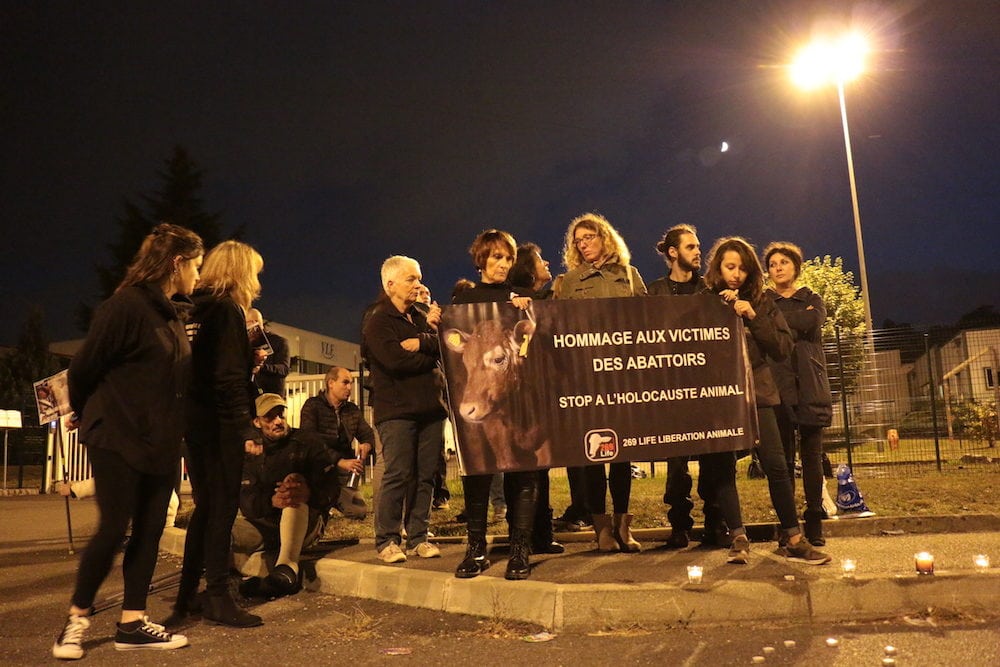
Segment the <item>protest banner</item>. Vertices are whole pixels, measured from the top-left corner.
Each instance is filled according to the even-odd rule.
[[[486,303],[444,307],[439,332],[449,402],[463,471],[470,474],[611,462],[660,460],[681,455],[749,449],[756,439],[757,426],[752,374],[747,358],[742,319],[715,296],[620,298],[534,302],[525,313],[508,304]]]

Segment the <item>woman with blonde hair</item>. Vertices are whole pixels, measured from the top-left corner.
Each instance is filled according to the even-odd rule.
[[[566,233],[563,258],[567,272],[557,279],[556,299],[573,299],[641,296],[646,294],[646,288],[640,274],[630,263],[630,253],[623,239],[606,218],[595,213],[588,213],[575,218],[570,224]],[[604,464],[584,467],[588,509],[591,513],[599,551],[614,552],[639,552],[642,546],[634,539],[630,529],[633,515],[629,513],[631,485],[631,464],[627,461],[610,463],[610,474],[606,473]],[[610,487],[613,507],[613,517],[606,512],[606,493]]]
[[[95,311],[86,340],[70,364],[68,375],[70,401],[75,414],[69,425],[80,428],[80,440],[87,447],[100,514],[98,529],[82,555],[67,620],[51,651],[56,659],[78,659],[83,657],[82,639],[96,594],[109,572],[130,520],[134,529],[123,560],[124,597],[115,639],[115,649],[175,649],[189,644],[183,635],[167,633],[163,626],[150,622],[146,610],[149,584],[156,565],[159,543],[179,463],[184,417],[184,392],[191,376],[191,351],[183,323],[191,304],[188,298],[198,281],[203,252],[202,240],[194,232],[165,222],[156,226],[145,239],[114,294]]]
[[[237,512],[244,454],[255,446],[254,440],[259,438],[252,424],[251,406],[256,394],[251,379],[253,356],[247,332],[246,313],[260,293],[258,275],[263,267],[263,258],[251,246],[235,241],[225,241],[211,250],[205,258],[199,288],[193,295],[195,306],[188,329],[192,342],[194,380],[189,392],[186,438],[188,468],[195,504],[187,532],[180,586],[171,622],[177,623],[190,613],[201,611],[204,619],[234,627],[249,627],[262,624],[260,617],[248,613],[237,605],[228,587],[231,531]],[[196,597],[203,570],[206,582],[205,596],[200,600]]]

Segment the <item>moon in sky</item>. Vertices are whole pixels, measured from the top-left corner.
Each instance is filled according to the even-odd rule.
[[[728,142],[724,141],[722,141],[720,148],[720,152],[726,153],[729,149],[729,145]]]

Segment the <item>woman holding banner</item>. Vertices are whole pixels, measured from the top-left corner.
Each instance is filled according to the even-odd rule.
[[[774,409],[780,402],[780,396],[766,357],[782,360],[788,357],[792,348],[792,337],[786,321],[763,288],[763,271],[752,246],[739,236],[718,239],[709,254],[709,268],[705,277],[706,285],[731,305],[744,322],[748,355],[754,374],[758,420],[760,431],[757,452],[768,481],[770,496],[782,530],[786,558],[814,565],[821,565],[830,561],[830,556],[816,550],[803,538],[799,525],[790,473],[786,463]],[[735,487],[735,461],[726,455],[725,471],[719,469],[720,496],[719,501],[733,538],[728,560],[732,563],[745,564],[749,556],[749,542],[742,524]]]
[[[541,300],[551,298],[554,290],[545,288],[552,279],[548,261],[543,259],[539,245],[529,242],[518,246],[515,261],[509,275],[509,281],[514,287],[529,290],[534,299]],[[532,553],[541,553],[557,554],[565,552],[565,547],[554,539],[553,530],[553,513],[550,503],[550,486],[548,469],[538,470],[538,494],[532,536]],[[571,498],[573,488],[571,484]]]
[[[593,213],[587,213],[572,220],[566,232],[563,257],[567,272],[558,279],[556,299],[573,299],[641,296],[646,294],[646,287],[639,273],[630,263],[630,252],[621,236],[603,216]],[[641,544],[633,537],[630,527],[632,519],[629,509],[632,476],[630,461],[620,461],[609,464],[610,473],[606,472],[604,464],[586,466],[585,473],[588,506],[591,512],[599,551],[635,553],[641,550]],[[606,510],[606,495],[610,488],[614,515],[609,515]]]
[[[822,341],[822,327],[827,315],[822,298],[807,287],[796,287],[803,259],[800,247],[786,242],[773,242],[765,248],[764,259],[773,287],[768,293],[784,316],[793,334],[794,346],[791,356],[783,362],[771,361],[771,366],[781,397],[781,406],[775,410],[789,470],[794,467],[797,431],[802,465],[802,475],[806,506],[803,516],[805,536],[814,546],[825,546],[822,529],[823,509],[823,429],[832,423],[832,400]]]
[[[528,291],[512,287],[507,278],[517,253],[515,239],[507,232],[491,229],[478,234],[469,250],[475,266],[480,273],[480,282],[456,294],[452,304],[489,303],[511,303],[520,310],[526,310],[531,302]],[[507,580],[525,580],[530,574],[531,537],[538,491],[538,472],[532,471],[504,472],[504,488],[508,506],[507,516],[510,540],[510,554],[505,574]],[[490,563],[486,556],[486,529],[490,490],[493,474],[462,476],[467,522],[468,545],[466,556],[456,569],[455,576],[459,578],[473,578],[488,568]]]
[[[68,618],[51,651],[56,659],[78,659],[83,657],[82,641],[96,593],[109,572],[130,521],[133,528],[123,561],[124,597],[115,639],[115,649],[175,649],[189,644],[183,635],[169,633],[146,616],[147,591],[156,565],[160,539],[179,464],[183,428],[184,394],[190,377],[191,353],[183,322],[191,304],[188,298],[198,281],[203,252],[202,240],[190,230],[170,224],[159,224],[144,240],[115,293],[96,310],[85,342],[72,361],[68,372],[70,399],[75,414],[71,427],[79,420],[80,440],[87,446],[100,514],[99,526],[81,558]]]

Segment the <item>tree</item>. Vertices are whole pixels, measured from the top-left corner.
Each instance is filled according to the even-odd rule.
[[[139,195],[140,205],[127,197],[124,202],[124,212],[114,220],[118,230],[118,238],[107,246],[111,255],[109,263],[96,265],[102,300],[110,296],[121,282],[130,263],[144,238],[156,224],[166,221],[186,227],[200,235],[207,250],[224,239],[220,222],[221,212],[206,212],[200,195],[203,173],[182,146],[175,146],[171,157],[164,161],[165,168],[156,174],[164,181],[162,187],[150,195]],[[78,323],[84,331],[88,328],[93,307],[83,303],[78,311]],[[240,238],[244,232],[241,225],[228,238]]]
[[[59,358],[49,352],[48,347],[49,342],[44,332],[42,311],[37,307],[31,309],[20,331],[17,346],[13,352],[0,360],[0,405],[5,409],[16,409],[21,411],[26,424],[34,424],[35,420],[30,417],[36,414],[33,387],[34,382],[54,374],[62,369]]]
[[[866,330],[863,303],[852,272],[843,270],[843,258],[833,259],[828,255],[802,262],[799,282],[818,294],[823,300],[828,316],[823,326],[823,336],[830,354],[831,347],[836,355],[836,348],[830,344],[836,341],[839,328],[841,356],[839,374],[831,374],[831,385],[834,390],[840,389],[849,393],[855,388],[860,372],[864,365],[864,335]]]

